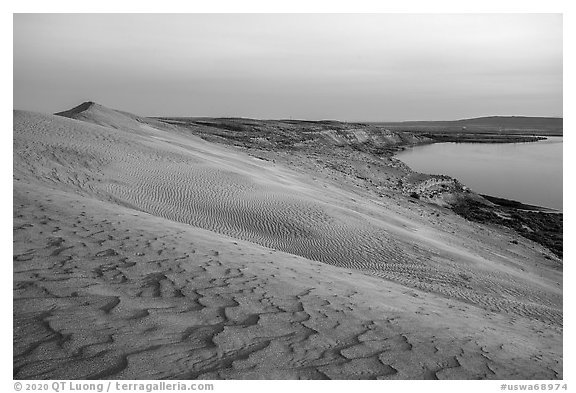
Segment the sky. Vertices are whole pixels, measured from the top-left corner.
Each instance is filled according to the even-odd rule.
[[[13,108],[49,113],[66,110],[86,101],[94,101],[109,107],[147,116],[229,116],[268,119],[288,118],[313,120],[328,119],[355,121],[446,120],[496,115],[539,116],[561,117],[563,87],[562,14],[15,14],[13,20]]]

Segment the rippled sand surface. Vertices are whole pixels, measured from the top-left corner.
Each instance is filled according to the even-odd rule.
[[[538,246],[526,241],[511,246],[509,232],[487,229],[431,207],[371,200],[279,164],[258,160],[238,150],[207,142],[179,128],[145,121],[108,109],[82,121],[21,111],[14,112],[14,374],[18,378],[558,378],[562,376],[562,271],[558,261],[544,259]]]

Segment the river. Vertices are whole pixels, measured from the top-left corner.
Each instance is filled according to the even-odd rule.
[[[395,156],[416,171],[431,174],[444,174],[455,178],[476,192],[518,201],[529,204],[552,208],[562,211],[563,200],[562,196],[563,186],[562,179],[563,137],[549,137],[543,141],[524,143],[487,144],[473,143],[438,143],[413,147],[399,153]]]

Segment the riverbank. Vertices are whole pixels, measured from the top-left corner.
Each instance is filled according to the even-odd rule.
[[[461,134],[447,133],[430,133],[426,132],[420,134],[436,142],[472,143],[517,143],[534,142],[547,139],[546,137],[536,136],[505,135],[499,134],[485,134],[465,133]]]
[[[499,225],[512,229],[519,235],[542,245],[547,248],[560,258],[563,258],[563,213],[546,208],[523,204],[519,202],[483,195],[481,196],[491,203],[490,205],[471,199],[463,199],[452,206],[452,210],[468,220],[489,225]]]
[[[513,208],[518,210],[538,212],[551,213],[563,213],[555,209],[540,206],[525,204],[521,202],[513,200],[498,197],[482,194],[480,195],[494,204],[504,207]]]

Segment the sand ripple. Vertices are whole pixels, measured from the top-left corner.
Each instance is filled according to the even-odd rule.
[[[361,214],[336,205],[325,198],[313,198],[298,189],[303,185],[268,181],[270,171],[254,166],[249,158],[209,143],[201,143],[176,133],[171,134],[146,126],[135,132],[92,125],[73,120],[23,112],[14,112],[14,177],[16,181],[35,182],[108,201],[161,217],[333,265],[356,269],[416,288],[438,293],[483,307],[558,324],[562,323],[562,305],[561,292],[550,292],[540,285],[527,286],[510,274],[479,269],[442,257],[442,248],[428,249],[418,246],[416,238],[401,236]]]

